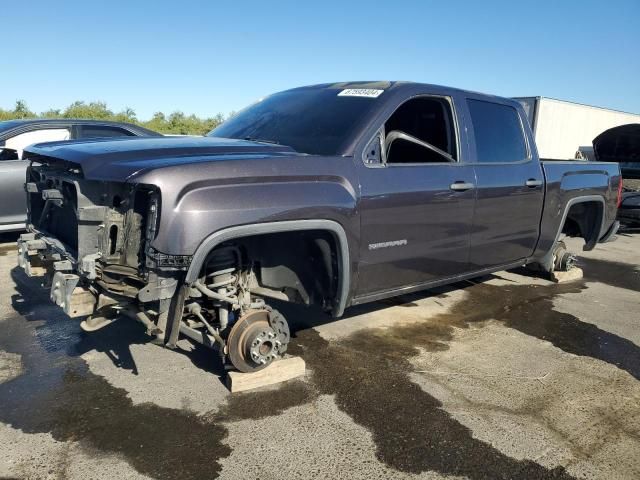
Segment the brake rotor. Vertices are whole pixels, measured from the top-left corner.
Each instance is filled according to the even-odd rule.
[[[559,241],[554,249],[552,260],[553,262],[553,269],[556,271],[567,271],[574,267],[576,262],[576,257],[567,250],[566,244],[562,241]]]
[[[237,320],[232,327],[227,339],[228,357],[235,368],[242,372],[256,371],[266,367],[274,360],[281,356],[286,350],[290,337],[288,325],[284,317],[274,310],[270,311],[264,310],[250,310]]]

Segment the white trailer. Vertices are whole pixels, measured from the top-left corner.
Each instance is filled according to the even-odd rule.
[[[516,97],[515,100],[519,101],[523,106],[534,133],[540,158],[557,159],[569,159],[590,157],[592,150],[592,140],[604,131],[616,126],[635,123],[640,125],[640,115],[544,97]]]

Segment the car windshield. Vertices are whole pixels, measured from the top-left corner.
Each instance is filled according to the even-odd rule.
[[[338,95],[342,90],[335,88],[312,88],[286,91],[269,96],[243,110],[209,133],[208,136],[269,142],[289,146],[301,153],[316,155],[340,155],[351,134],[377,102],[376,98],[342,95]]]

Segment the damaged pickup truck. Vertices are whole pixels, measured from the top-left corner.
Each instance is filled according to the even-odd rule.
[[[180,335],[218,350],[224,360],[244,372],[262,368],[285,353],[291,335],[286,318],[268,305],[271,299],[314,305],[339,318],[349,306],[458,281],[504,269],[533,264],[546,271],[570,266],[571,256],[563,247],[562,236],[583,237],[585,251],[613,237],[622,181],[618,165],[598,162],[541,162],[521,105],[514,100],[438,86],[399,82],[325,84],[288,90],[262,99],[212,131],[207,138],[146,138],[42,143],[26,149],[30,162],[26,184],[29,208],[29,232],[19,238],[19,263],[30,276],[43,276],[52,298],[71,318],[83,317],[82,328],[91,332],[127,315],[143,323],[156,342],[173,348]]]

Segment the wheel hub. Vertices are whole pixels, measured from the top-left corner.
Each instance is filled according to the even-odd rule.
[[[288,325],[284,317],[274,310],[251,310],[244,314],[232,327],[227,340],[228,357],[235,368],[242,372],[256,371],[265,367],[285,353],[290,337]]]
[[[282,344],[276,338],[276,334],[270,326],[269,328],[259,332],[254,338],[249,349],[251,359],[256,363],[261,365],[269,362],[275,359],[278,355],[278,347]]]

